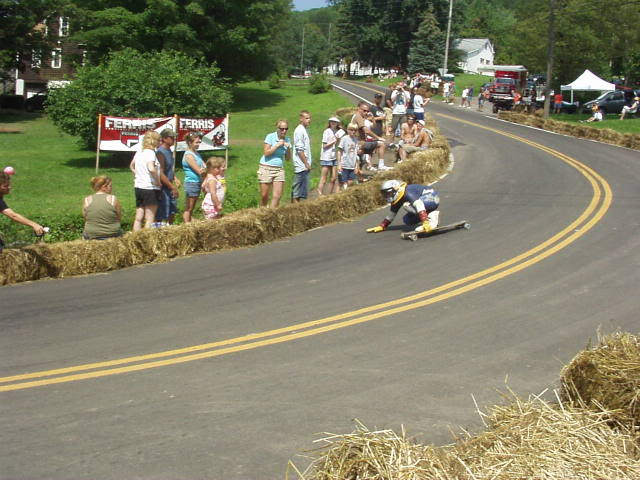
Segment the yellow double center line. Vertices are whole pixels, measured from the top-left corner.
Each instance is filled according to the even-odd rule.
[[[432,289],[409,296],[344,313],[281,328],[224,340],[173,350],[57,369],[29,373],[0,378],[0,392],[18,390],[138,371],[204,359],[286,342],[359,324],[426,306],[473,290],[518,272],[554,254],[586,233],[604,216],[612,201],[612,192],[606,180],[589,167],[570,157],[545,146],[518,136],[474,123],[447,116],[441,116],[511,138],[541,150],[565,162],[580,172],[592,186],[593,194],[589,204],[578,218],[552,237],[524,253],[492,267]]]

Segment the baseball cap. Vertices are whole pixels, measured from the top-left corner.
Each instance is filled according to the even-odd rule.
[[[418,120],[418,123],[424,126],[425,125],[425,121],[423,120]]]
[[[333,116],[329,118],[328,121],[339,122],[341,121],[337,118],[338,117]]]
[[[380,98],[384,96],[380,93],[375,93],[374,98]]]
[[[177,136],[175,132],[170,128],[165,128],[167,129],[162,130],[160,134],[160,135],[162,138],[173,137],[175,138]]]

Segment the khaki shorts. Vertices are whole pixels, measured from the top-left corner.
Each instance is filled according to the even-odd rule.
[[[283,167],[278,167],[260,164],[257,172],[258,176],[259,183],[285,182],[285,171]]]

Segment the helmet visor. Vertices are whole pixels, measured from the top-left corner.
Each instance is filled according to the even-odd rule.
[[[396,194],[396,189],[392,188],[388,188],[388,189],[381,190],[387,203],[391,203],[393,200]]]

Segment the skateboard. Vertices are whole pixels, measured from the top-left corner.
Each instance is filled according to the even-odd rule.
[[[470,224],[466,221],[460,221],[451,224],[440,226],[427,232],[421,231],[417,231],[401,232],[401,238],[407,240],[415,241],[419,238],[430,236],[436,234],[443,233],[449,231],[456,230],[461,228],[468,229],[470,228]]]

